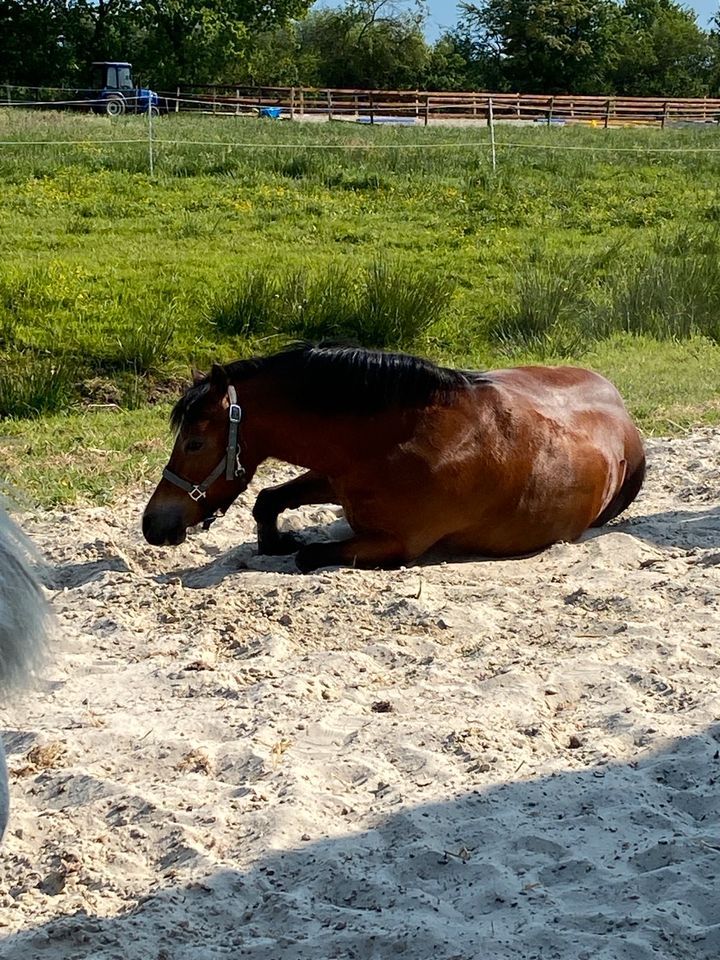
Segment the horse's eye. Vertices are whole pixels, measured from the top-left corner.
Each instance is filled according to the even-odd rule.
[[[204,446],[204,442],[198,439],[194,439],[188,441],[185,446],[186,452],[190,453],[199,451]]]

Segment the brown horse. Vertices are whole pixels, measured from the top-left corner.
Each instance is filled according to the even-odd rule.
[[[302,572],[329,565],[389,566],[412,561],[436,545],[453,552],[504,557],[531,553],[558,541],[572,541],[589,527],[602,525],[622,512],[635,499],[644,478],[645,460],[642,441],[615,388],[599,374],[572,367],[524,367],[479,374],[443,368],[417,357],[345,347],[303,344],[270,356],[214,367],[207,377],[198,378],[176,405],[171,419],[178,436],[168,465],[143,514],[145,538],[154,545],[180,544],[188,528],[226,511],[251,480],[258,466],[270,456],[309,470],[288,483],[261,491],[254,506],[260,553],[297,553],[296,563]],[[292,535],[278,532],[277,519],[283,510],[313,503],[340,503],[354,535],[344,541],[301,544]]]

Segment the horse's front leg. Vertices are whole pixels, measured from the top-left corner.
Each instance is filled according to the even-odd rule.
[[[297,554],[296,563],[301,572],[305,573],[327,566],[343,565],[361,568],[390,568],[399,566],[413,559],[424,550],[411,550],[395,536],[383,534],[362,534],[343,541],[315,542],[301,546]]]
[[[280,555],[295,553],[302,543],[293,533],[279,532],[277,522],[279,514],[286,510],[309,504],[338,502],[329,482],[325,476],[309,471],[292,480],[277,486],[264,489],[259,493],[253,508],[253,516],[257,523],[258,549],[261,554]]]

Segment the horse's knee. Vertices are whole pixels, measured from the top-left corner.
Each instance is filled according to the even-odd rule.
[[[274,490],[267,488],[260,491],[256,499],[252,510],[252,514],[255,520],[260,523],[272,521],[276,519],[279,512],[277,508],[277,501]]]

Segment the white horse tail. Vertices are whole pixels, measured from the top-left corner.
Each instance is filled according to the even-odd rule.
[[[50,611],[39,584],[29,566],[29,558],[32,553],[32,546],[0,506],[0,692],[3,701],[8,690],[23,683],[40,663],[45,652],[50,623]]]
[[[45,650],[50,620],[49,607],[28,563],[28,556],[33,551],[30,544],[0,506],[0,700],[4,700],[10,688],[22,684],[39,663]],[[10,807],[8,777],[3,746],[0,740],[0,840],[6,828]]]

